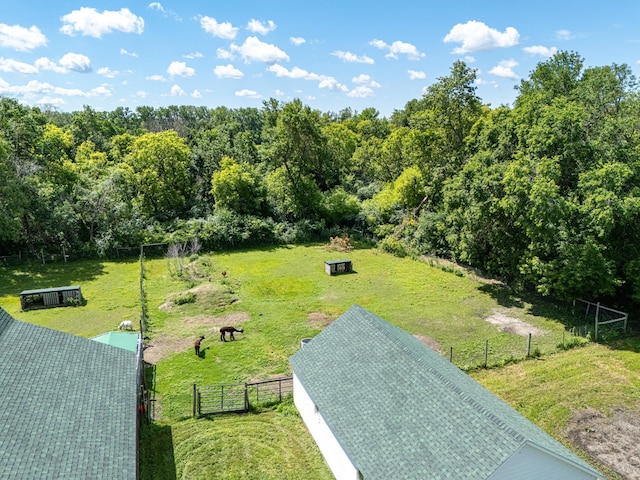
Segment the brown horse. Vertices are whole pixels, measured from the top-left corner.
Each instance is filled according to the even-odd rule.
[[[223,341],[227,341],[226,338],[226,333],[230,333],[230,340],[235,340],[234,336],[234,332],[238,332],[243,333],[243,329],[238,329],[232,326],[228,326],[224,327],[220,327],[220,340]]]

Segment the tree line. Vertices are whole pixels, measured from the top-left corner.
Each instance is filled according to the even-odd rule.
[[[184,242],[195,238],[207,249],[304,241],[354,230],[375,239],[383,249],[402,255],[434,254],[537,288],[540,293],[557,297],[640,301],[640,103],[636,79],[627,64],[587,68],[578,53],[563,51],[540,63],[518,86],[514,105],[488,106],[476,94],[476,71],[459,60],[420,97],[383,119],[375,109],[318,112],[297,99],[286,103],[270,98],[261,108],[147,107],[100,112],[88,107],[72,113],[26,106],[11,98],[0,97],[0,256],[20,251],[58,251],[61,246],[88,255],[104,255],[118,247],[161,242]]]

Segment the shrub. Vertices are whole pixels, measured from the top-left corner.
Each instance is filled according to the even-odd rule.
[[[354,248],[351,242],[351,240],[347,234],[343,234],[342,236],[330,237],[330,242],[324,246],[328,250],[334,250],[342,252],[351,252]]]
[[[196,294],[192,292],[187,292],[173,299],[173,303],[176,305],[181,305],[191,303],[195,303],[196,299]]]
[[[557,348],[561,350],[568,350],[577,347],[583,346],[589,344],[590,340],[586,338],[577,336],[572,336],[567,340],[557,344]]]

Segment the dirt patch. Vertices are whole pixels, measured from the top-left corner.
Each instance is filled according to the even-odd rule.
[[[193,347],[194,339],[190,337],[184,338],[180,338],[164,336],[157,336],[147,346],[144,351],[144,360],[148,363],[155,364],[159,361],[170,356],[175,353],[184,351]]]
[[[215,317],[202,315],[193,317],[187,317],[183,319],[184,324],[192,331],[197,326],[197,335],[204,335],[206,339],[210,339],[217,340],[219,336],[219,328],[223,326],[236,326],[251,319],[247,312],[235,312],[227,315]],[[184,337],[179,337],[168,335],[158,335],[153,337],[144,351],[144,360],[148,363],[154,364],[163,359],[167,358],[176,353],[182,352],[193,348],[193,344],[195,337],[195,333],[194,336]]]
[[[324,313],[320,312],[313,312],[308,314],[308,320],[310,324],[314,327],[319,329],[323,329],[331,323],[334,319],[328,315]]]
[[[570,440],[594,458],[627,480],[640,480],[640,445],[637,441],[640,437],[640,412],[626,409],[615,409],[610,416],[606,416],[592,409],[588,409],[575,414],[567,430],[567,435]]]
[[[432,349],[440,353],[442,353],[440,343],[435,340],[427,336],[419,335],[413,335],[424,344],[428,346]]]
[[[496,311],[490,316],[485,318],[485,321],[498,326],[499,331],[523,336],[527,336],[531,333],[533,335],[539,335],[544,333],[543,331],[521,320],[508,316],[503,312]]]

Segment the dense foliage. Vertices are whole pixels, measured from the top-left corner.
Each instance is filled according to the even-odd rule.
[[[377,239],[382,247],[401,255],[437,254],[535,287],[542,293],[564,298],[640,300],[640,102],[635,78],[626,64],[587,68],[575,52],[558,52],[520,82],[514,106],[491,107],[482,103],[475,90],[476,72],[459,60],[447,75],[386,120],[375,109],[321,113],[297,100],[285,104],[271,99],[260,109],[186,107],[119,109],[100,113],[87,106],[80,112],[64,113],[25,106],[13,99],[0,97],[0,254],[66,250],[100,255],[119,247],[154,242],[182,242],[195,238],[207,249],[305,240],[354,230]]]

